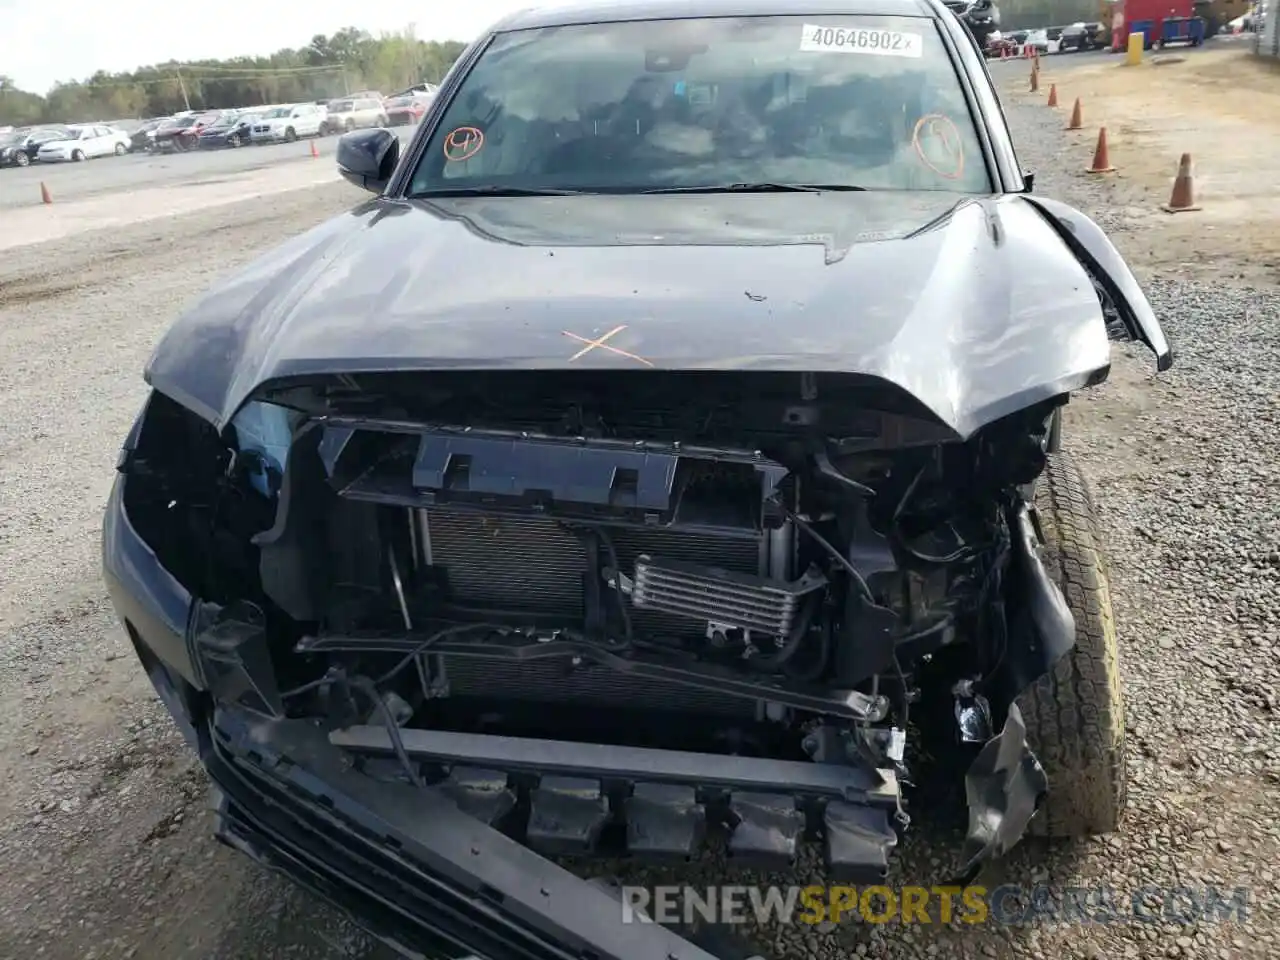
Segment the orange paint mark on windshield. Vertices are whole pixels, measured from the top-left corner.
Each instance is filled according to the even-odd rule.
[[[958,180],[964,175],[965,159],[961,133],[954,121],[944,114],[928,114],[918,120],[913,131],[912,144],[922,164],[946,180]]]
[[[470,126],[463,126],[455,129],[446,136],[443,143],[443,150],[446,160],[453,162],[459,162],[467,160],[475,156],[484,147],[484,133],[478,128]]]

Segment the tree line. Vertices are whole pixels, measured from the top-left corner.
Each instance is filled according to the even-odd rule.
[[[420,82],[439,82],[467,45],[456,41],[418,41],[412,26],[401,32],[377,37],[350,26],[330,36],[316,35],[306,47],[281,50],[271,56],[160,64],[122,73],[97,72],[84,81],[59,83],[45,96],[18,89],[10,79],[0,74],[0,124],[26,125],[47,122],[82,122],[163,116],[188,109],[196,110],[329,99],[369,89],[388,95]]]

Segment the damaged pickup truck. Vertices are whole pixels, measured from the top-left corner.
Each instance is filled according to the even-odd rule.
[[[609,894],[556,865],[561,855],[695,858],[712,843],[743,860],[788,865],[802,844],[820,844],[832,883],[881,880],[910,821],[921,757],[955,757],[971,823],[954,874],[966,877],[1031,831],[1067,837],[1114,829],[1125,805],[1123,705],[1100,530],[1087,484],[1060,444],[1068,396],[1107,378],[1112,340],[1143,342],[1165,370],[1173,356],[1149,304],[1114,247],[1087,216],[1031,191],[976,43],[938,0],[640,0],[513,14],[463,53],[407,146],[385,129],[350,133],[338,145],[341,173],[377,196],[260,258],[185,312],[159,344],[146,370],[151,393],[125,443],[103,528],[105,580],[142,665],[212,777],[221,839],[339,904],[379,937],[411,954],[696,960],[713,954],[659,924],[626,924]]]

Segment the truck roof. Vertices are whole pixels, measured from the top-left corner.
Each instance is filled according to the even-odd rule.
[[[543,27],[644,20],[704,18],[708,17],[890,15],[937,18],[945,8],[938,0],[804,0],[800,3],[792,3],[787,0],[596,0],[568,0],[554,5],[527,8],[509,15],[491,29],[497,32]]]

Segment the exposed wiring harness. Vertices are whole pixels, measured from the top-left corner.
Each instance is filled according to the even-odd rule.
[[[287,700],[328,687],[345,687],[362,692],[372,703],[387,732],[394,753],[412,784],[419,788],[424,788],[426,784],[417,768],[409,757],[401,736],[399,726],[378,689],[378,682],[363,676],[349,677],[342,668],[332,667],[323,676],[281,693],[281,700]]]
[[[858,589],[868,603],[875,604],[875,598],[866,580],[847,558],[829,541],[815,530],[809,522],[803,519],[787,506],[781,507],[789,519],[802,531],[811,538],[839,565],[847,572]]]
[[[508,632],[511,627],[490,623],[470,623],[452,625],[430,634],[417,644],[391,668],[371,681],[377,688],[393,678],[433,645],[449,637],[481,630],[488,632]],[[334,683],[342,672],[337,668],[332,668],[321,677],[280,693],[281,700],[293,699],[304,694]]]
[[[394,666],[371,682],[376,686],[380,686],[391,679],[408,666],[419,656],[435,644],[449,637],[481,630],[488,632],[501,632],[511,628],[491,623],[472,623],[454,625],[437,631],[427,636],[412,649]]]
[[[906,543],[900,532],[900,521],[929,468],[927,463],[916,474],[905,490],[892,516],[891,527],[894,540],[898,547],[915,561],[930,565],[949,565],[974,558],[998,544],[998,539],[978,545],[964,543],[949,554],[941,555],[931,555],[923,553]]]
[[[404,746],[398,725],[383,697],[379,693],[376,685],[369,677],[352,677],[350,681],[352,687],[361,691],[373,701],[386,729],[394,752],[415,787],[424,788],[425,784],[417,768],[410,759]]]

